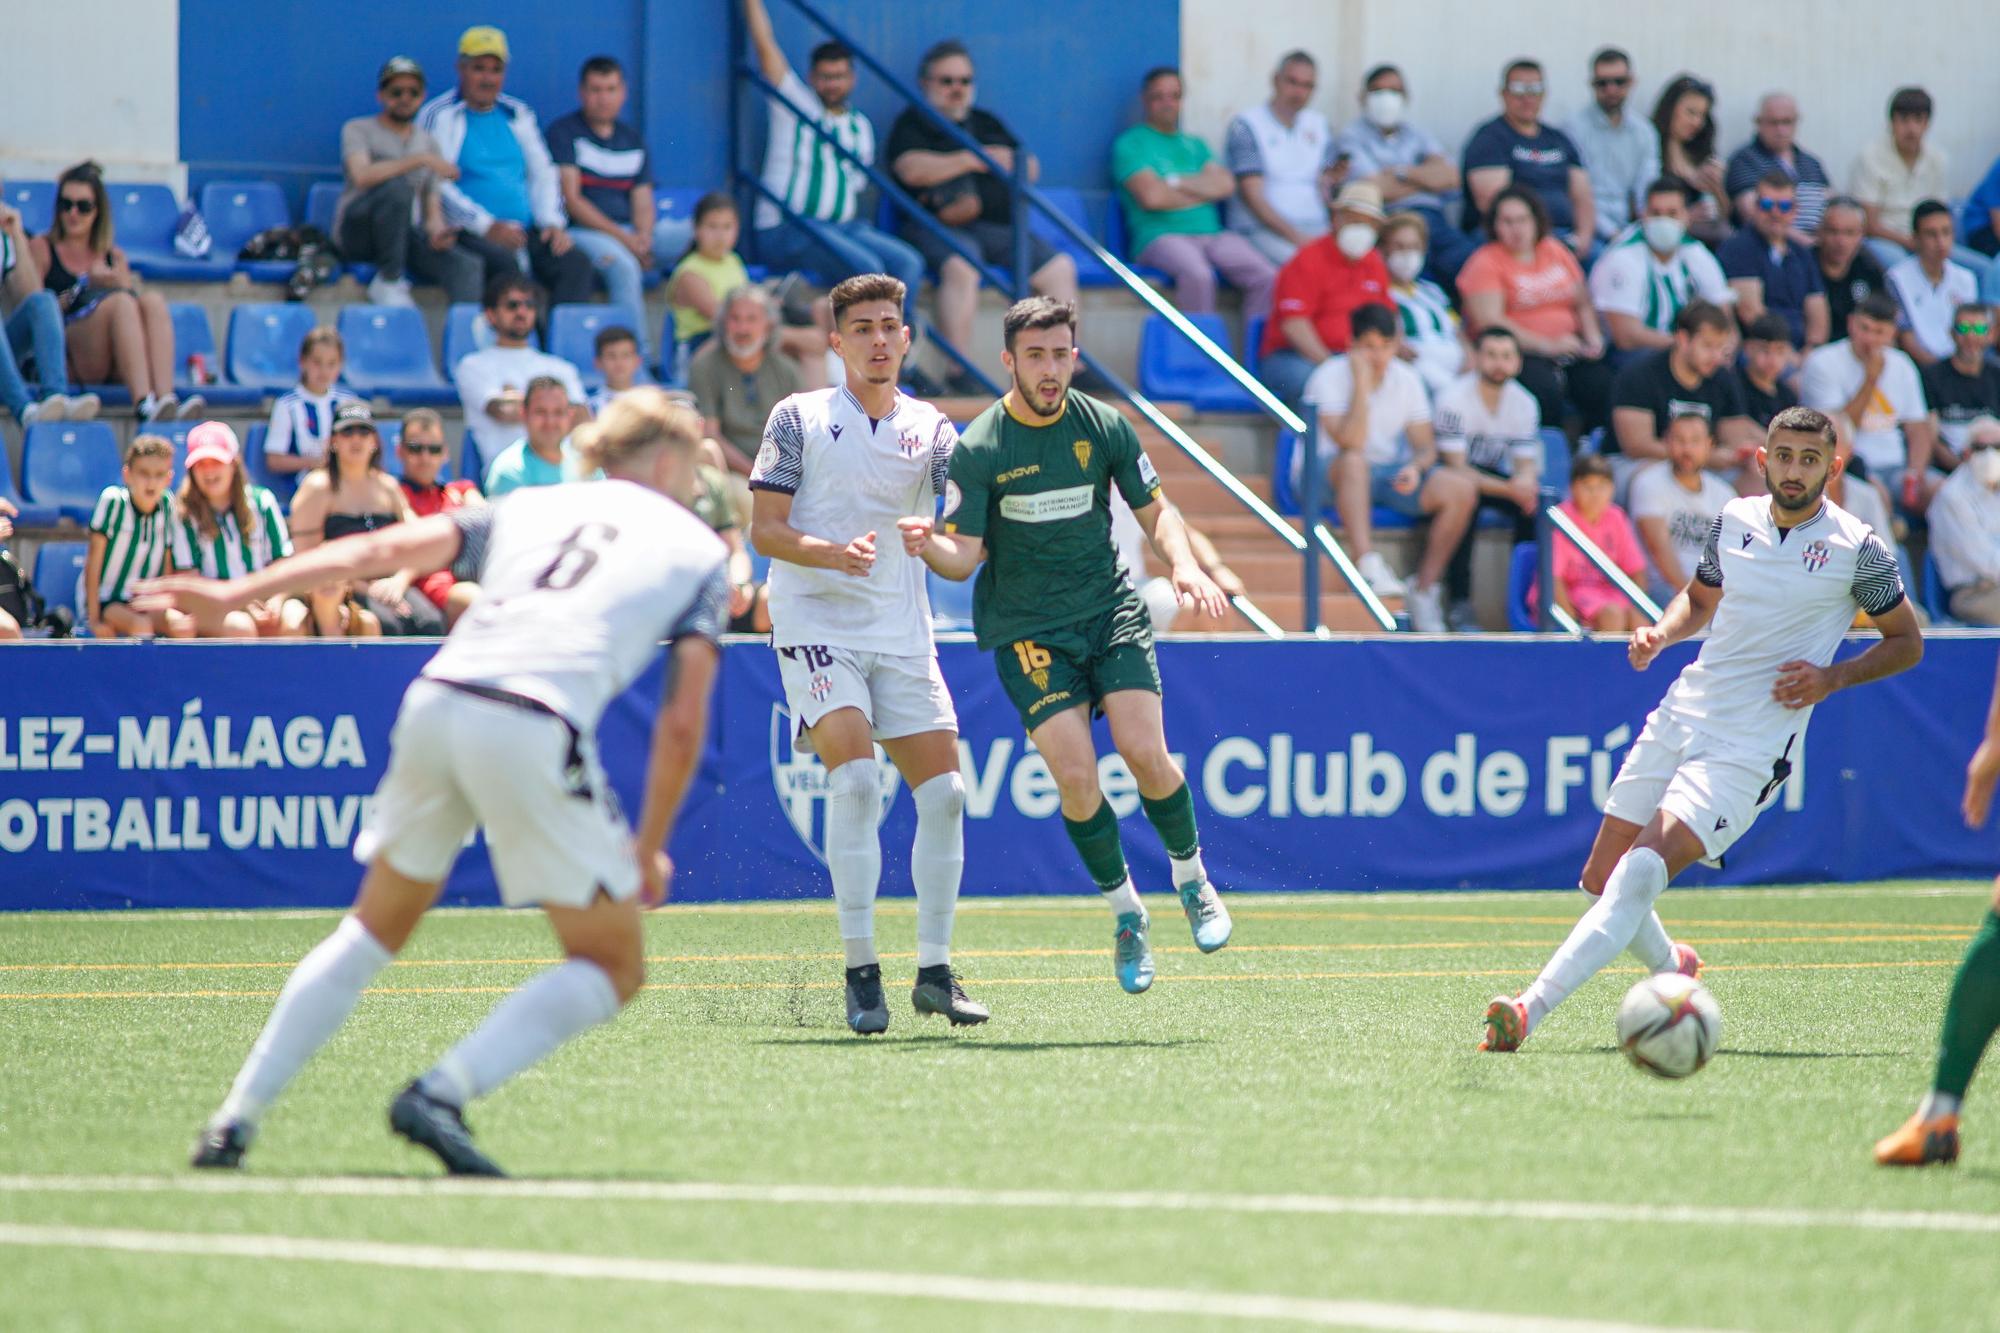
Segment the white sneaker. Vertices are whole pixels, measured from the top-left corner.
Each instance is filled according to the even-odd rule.
[[[176,419],[183,420],[193,419],[203,414],[207,405],[205,397],[198,393],[192,393],[186,399],[178,401],[173,408]]]
[[[1379,597],[1402,597],[1406,591],[1405,583],[1392,570],[1380,552],[1371,550],[1362,555],[1357,562],[1359,572],[1371,590]]]
[[[1427,587],[1415,587],[1408,591],[1405,602],[1413,632],[1427,634],[1441,634],[1448,631],[1444,614],[1442,588],[1434,584]]]
[[[22,410],[18,421],[24,429],[38,421],[51,422],[63,420],[67,415],[67,400],[61,395],[51,395],[37,402],[32,402]]]
[[[378,275],[369,282],[366,290],[370,302],[378,305],[409,308],[416,306],[408,279],[390,280]]]
[[[95,392],[69,396],[66,400],[66,416],[68,420],[81,422],[94,419],[98,414],[101,407],[101,399]]]

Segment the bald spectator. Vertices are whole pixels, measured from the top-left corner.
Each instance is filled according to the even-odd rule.
[[[1325,115],[1309,105],[1317,86],[1317,65],[1308,53],[1296,49],[1283,56],[1273,74],[1271,99],[1236,114],[1226,130],[1224,158],[1236,181],[1236,196],[1228,206],[1229,225],[1276,265],[1283,265],[1307,242],[1327,232],[1326,204],[1335,155],[1334,136]]]
[[[1985,416],[1968,425],[1965,462],[1941,486],[1930,507],[1931,551],[1952,618],[1980,626],[2000,625],[2000,420]]]
[[[1409,95],[1404,75],[1395,65],[1382,64],[1367,72],[1359,98],[1363,114],[1343,128],[1335,145],[1333,171],[1337,183],[1364,182],[1374,185],[1390,213],[1413,213],[1422,218],[1428,239],[1427,268],[1439,283],[1450,284],[1476,245],[1445,216],[1445,197],[1460,189],[1459,172],[1434,136],[1407,118]]]
[[[502,92],[510,53],[505,35],[497,28],[476,25],[462,33],[458,48],[458,87],[426,103],[418,121],[436,142],[443,157],[457,168],[459,178],[441,182],[445,220],[459,231],[458,244],[481,254],[490,275],[525,266],[543,283],[556,303],[585,302],[594,290],[595,272],[590,260],[569,235],[559,176],[531,107]]]
[[[1581,257],[1590,253],[1596,231],[1596,214],[1591,182],[1576,144],[1563,131],[1540,120],[1547,82],[1537,61],[1521,59],[1506,65],[1499,89],[1503,113],[1475,129],[1462,154],[1465,204],[1463,223],[1468,232],[1484,227],[1487,214],[1501,191],[1516,184],[1537,194],[1548,217],[1550,233]]]
[[[1218,274],[1243,292],[1246,316],[1266,314],[1276,265],[1242,235],[1223,229],[1217,203],[1235,194],[1235,180],[1228,167],[1214,158],[1203,140],[1179,127],[1184,87],[1177,69],[1161,66],[1146,73],[1140,88],[1145,120],[1124,130],[1111,146],[1112,173],[1126,217],[1130,249],[1136,261],[1165,271],[1173,282],[1176,306],[1188,313],[1214,312]]]
[[[1808,244],[1815,236],[1830,188],[1828,175],[1818,159],[1795,144],[1800,115],[1795,98],[1784,92],[1769,92],[1760,99],[1755,118],[1755,136],[1730,156],[1725,175],[1725,188],[1740,215],[1753,223],[1760,183],[1774,171],[1783,173],[1796,187],[1796,213],[1790,220],[1791,228]]]
[[[1617,47],[1604,47],[1592,57],[1590,83],[1593,101],[1573,115],[1564,128],[1581,154],[1589,178],[1595,206],[1597,239],[1609,241],[1629,225],[1641,207],[1644,193],[1661,172],[1659,133],[1645,117],[1628,113],[1627,104],[1634,81],[1630,57]]]

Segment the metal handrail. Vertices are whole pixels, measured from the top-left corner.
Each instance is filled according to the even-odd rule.
[[[1556,504],[1547,504],[1541,514],[1551,532],[1558,532],[1574,544],[1582,555],[1629,601],[1653,623],[1657,624],[1665,612],[1610,559],[1608,555]],[[1585,629],[1557,605],[1553,594],[1552,541],[1544,542],[1542,562],[1545,573],[1542,602],[1549,616],[1574,635],[1581,635]]]

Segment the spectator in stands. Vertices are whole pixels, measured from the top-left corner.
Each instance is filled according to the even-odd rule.
[[[705,461],[696,463],[694,496],[691,508],[723,541],[728,550],[726,565],[731,591],[729,628],[736,633],[768,633],[771,629],[766,588],[755,581],[752,561],[744,539],[743,527],[730,476],[725,471]]]
[[[308,551],[323,543],[415,517],[400,485],[382,466],[380,437],[368,403],[350,400],[336,408],[330,446],[322,465],[302,478],[291,506],[292,537],[298,552]],[[367,632],[363,627],[371,620],[381,634],[395,636],[442,634],[444,622],[437,608],[412,590],[417,576],[410,569],[376,579],[364,588],[315,590],[305,602],[315,632],[325,636],[346,621],[348,635]],[[341,611],[341,602],[357,602],[367,613],[366,619]],[[305,623],[296,609],[290,610],[292,624]]]
[[[734,248],[740,236],[740,216],[733,198],[717,191],[704,196],[695,207],[693,245],[674,268],[668,280],[666,296],[673,309],[679,360],[685,365],[709,341],[726,295],[749,282],[748,270]],[[822,384],[828,344],[825,329],[817,326],[781,327],[776,335],[779,347],[798,364],[804,388]]]
[[[1952,618],[1971,624],[1986,626],[2000,625],[2000,421],[1988,416],[1968,424],[1964,464],[1941,485],[1929,511],[1931,551]]]
[[[1445,196],[1460,189],[1459,169],[1445,156],[1442,144],[1432,134],[1406,119],[1408,96],[1405,78],[1396,65],[1377,65],[1365,75],[1360,100],[1363,114],[1343,128],[1336,142],[1331,170],[1334,185],[1364,181],[1374,185],[1391,214],[1412,213],[1422,218],[1428,231],[1428,268],[1438,282],[1450,285],[1476,244],[1445,217]]]
[[[478,487],[470,478],[441,482],[439,478],[446,459],[445,429],[438,413],[428,408],[417,408],[404,415],[397,450],[402,475],[398,484],[410,512],[416,518],[482,503]],[[449,569],[429,573],[416,580],[411,596],[420,596],[439,611],[444,628],[448,630],[480,595],[476,582],[455,579]]]
[[[1634,80],[1629,56],[1617,47],[1603,47],[1592,57],[1590,82],[1594,100],[1572,116],[1564,129],[1580,153],[1593,196],[1596,238],[1608,242],[1632,222],[1642,205],[1643,194],[1661,173],[1659,132],[1638,115],[1627,116],[1626,106]]]
[[[1711,251],[1688,236],[1690,188],[1677,177],[1663,176],[1645,186],[1643,217],[1637,226],[1613,238],[1591,269],[1590,284],[1593,302],[1603,320],[1617,360],[1673,345],[1674,320],[1694,300],[1725,307],[1736,299]]]
[[[1852,169],[1850,195],[1863,205],[1869,248],[1885,268],[1897,264],[1915,249],[1915,236],[1909,224],[1919,203],[1947,197],[1945,155],[1924,141],[1933,113],[1932,98],[1920,87],[1897,88],[1888,105],[1889,133],[1864,145]]]
[[[1540,64],[1524,59],[1511,62],[1503,72],[1500,90],[1502,114],[1476,128],[1463,151],[1461,169],[1464,182],[1464,228],[1469,232],[1487,225],[1500,192],[1516,186],[1538,197],[1548,224],[1543,228],[1581,257],[1590,254],[1596,231],[1595,203],[1590,179],[1575,143],[1561,130],[1539,120],[1546,84]]]
[[[1860,302],[1849,318],[1848,337],[1813,351],[1805,360],[1800,398],[1803,404],[1833,416],[1869,478],[1882,482],[1893,496],[1901,491],[1905,508],[1919,511],[1929,498],[1923,475],[1936,449],[1936,436],[1917,367],[1905,353],[1893,346],[1897,314],[1894,300],[1885,292],[1875,292]]]
[[[1650,592],[1662,604],[1690,581],[1714,523],[1723,506],[1736,497],[1736,491],[1709,469],[1715,439],[1710,418],[1700,411],[1688,410],[1674,414],[1664,433],[1665,461],[1645,466],[1632,475],[1628,509],[1651,565]]]
[[[1971,422],[1983,418],[2000,418],[2000,366],[1991,355],[1995,343],[1993,307],[1980,302],[1965,302],[1954,308],[1952,325],[1953,353],[1922,368],[1924,394],[1933,413],[1941,441],[1956,457],[1964,457]]]
[[[1950,357],[1953,351],[1952,319],[1958,306],[1979,300],[1979,284],[1972,272],[1951,259],[1954,242],[1954,223],[1948,206],[1937,199],[1926,199],[1917,205],[1911,219],[1916,252],[1889,268],[1886,284],[1900,307],[1899,345],[1921,366]]]
[[[68,378],[62,314],[53,293],[44,287],[19,211],[0,203],[0,295],[13,310],[4,320],[4,336],[0,336],[0,401],[24,428],[36,421],[87,420],[95,416],[101,404],[97,394],[65,395]],[[23,369],[32,371],[39,386],[39,399],[30,394]]]
[[[1710,85],[1689,74],[1680,74],[1662,90],[1651,118],[1660,142],[1662,174],[1679,178],[1690,187],[1688,231],[1695,239],[1711,247],[1719,245],[1731,231],[1732,203],[1725,187],[1725,167],[1716,152],[1716,129],[1712,114],[1714,92]]]
[[[1966,198],[1961,216],[1960,229],[1967,247],[1981,255],[1991,258],[2000,257],[2000,158],[1996,158],[1985,175]],[[2000,275],[2000,262],[1989,267],[1987,278],[1989,285]],[[1994,299],[1990,289],[1986,299]]]
[[[850,102],[856,82],[853,53],[837,41],[822,42],[810,52],[806,82],[793,71],[778,44],[763,0],[742,0],[745,18],[763,77],[778,88],[783,97],[767,100],[769,119],[761,187],[784,202],[796,219],[787,216],[769,197],[760,197],[753,215],[758,255],[772,268],[812,270],[831,283],[859,273],[885,272],[905,283],[908,319],[923,278],[924,258],[909,244],[858,217],[859,202],[871,183],[865,170],[833,147],[845,148],[861,164],[874,165],[877,139],[870,119]],[[807,114],[822,133],[805,130],[800,113]]]
[[[593,340],[593,365],[605,381],[600,387],[587,393],[587,406],[593,416],[601,412],[616,396],[644,382],[644,367],[636,333],[622,325],[599,329]]]
[[[611,302],[637,315],[644,314],[644,274],[653,267],[667,268],[687,247],[689,236],[685,226],[657,225],[651,157],[640,132],[619,118],[627,100],[624,69],[613,56],[599,55],[586,59],[579,73],[579,109],[551,123],[545,133],[550,155],[557,168],[571,239],[596,267]]]
[[[1600,455],[1582,454],[1573,461],[1570,474],[1570,496],[1559,506],[1614,566],[1634,580],[1643,577],[1647,563],[1628,515],[1614,503],[1615,481],[1610,463]],[[1610,633],[1628,633],[1642,623],[1636,608],[1572,541],[1558,534],[1552,559],[1557,604],[1587,628]]]
[[[375,115],[352,118],[342,125],[339,150],[346,184],[335,209],[331,235],[347,259],[376,264],[377,274],[368,284],[369,300],[380,305],[413,306],[409,280],[413,277],[442,284],[450,302],[477,301],[487,279],[483,254],[458,244],[460,233],[445,220],[440,184],[458,178],[459,167],[444,158],[434,138],[414,122],[427,85],[422,67],[407,56],[394,56],[379,69],[377,97],[381,110]]]
[[[1695,301],[1676,314],[1672,345],[1633,362],[1619,374],[1613,387],[1612,430],[1604,451],[1619,453],[1632,467],[1668,457],[1666,437],[1673,418],[1691,414],[1703,417],[1727,457],[1740,467],[1751,459],[1762,437],[1749,416],[1741,384],[1728,362],[1735,348],[1735,329],[1727,310],[1706,301]],[[1629,467],[1619,469],[1622,478],[1629,475]]]
[[[1332,231],[1308,243],[1280,270],[1273,291],[1273,311],[1264,331],[1259,375],[1274,394],[1296,407],[1309,376],[1330,357],[1347,349],[1353,310],[1368,303],[1391,306],[1389,273],[1375,244],[1385,217],[1378,189],[1365,180],[1345,185],[1332,203]]]
[[[1763,184],[1774,171],[1783,175],[1795,186],[1796,210],[1787,220],[1803,245],[1812,243],[1830,187],[1828,175],[1817,158],[1794,143],[1800,116],[1796,101],[1786,92],[1769,92],[1760,99],[1755,119],[1755,136],[1729,157],[1724,184],[1738,214],[1753,222]]]
[[[215,579],[243,577],[294,553],[288,527],[278,499],[267,489],[250,483],[234,430],[220,421],[206,421],[194,427],[187,437],[184,477],[176,497],[171,551],[174,568]],[[210,619],[198,614],[189,617],[198,637],[255,638],[289,633],[282,623],[281,606],[254,601],[246,607]]]
[[[1304,50],[1293,50],[1282,56],[1272,76],[1270,100],[1239,112],[1227,126],[1224,153],[1228,171],[1234,174],[1236,192],[1228,207],[1229,226],[1275,265],[1285,264],[1303,244],[1327,232],[1326,199],[1329,195],[1336,152],[1334,136],[1325,116],[1309,104],[1317,86],[1317,63]]]
[[[1423,216],[1415,212],[1392,213],[1382,228],[1378,245],[1390,277],[1390,294],[1401,316],[1403,334],[1398,355],[1414,365],[1434,398],[1457,379],[1466,366],[1467,350],[1459,319],[1443,289],[1421,277],[1429,251],[1428,227]]]
[[[1798,404],[1798,396],[1789,382],[1797,363],[1796,353],[1790,342],[1789,329],[1781,317],[1767,312],[1743,329],[1742,342],[1744,400],[1748,414],[1761,432],[1781,410]],[[1822,241],[1827,227],[1823,222]]]
[[[1886,269],[1864,243],[1866,209],[1850,196],[1840,195],[1827,200],[1813,249],[1815,259],[1827,300],[1830,331],[1844,330],[1855,306],[1873,292],[1887,289]]]
[[[176,516],[170,490],[175,446],[162,436],[140,433],[123,450],[122,484],[107,485],[97,500],[90,523],[87,552],[83,570],[82,615],[93,637],[101,638],[192,637],[193,621],[178,611],[147,612],[135,610],[130,603],[135,583],[164,574],[171,551]]]
[[[1829,335],[1827,304],[1819,267],[1797,236],[1795,218],[1799,206],[1798,187],[1790,176],[1774,169],[1738,202],[1748,224],[1722,245],[1718,258],[1736,296],[1736,314],[1745,325],[1768,310],[1783,316],[1791,330],[1794,345],[1808,352],[1824,343]]]
[[[958,243],[987,264],[1004,269],[1013,266],[1013,206],[1010,179],[994,175],[981,157],[962,147],[958,136],[969,136],[1004,173],[1013,173],[1020,142],[996,115],[974,105],[974,65],[964,45],[950,39],[930,47],[919,64],[919,83],[929,109],[905,108],[892,127],[887,152],[892,172]],[[953,246],[914,219],[905,219],[902,232],[938,277],[937,326],[943,337],[962,352],[970,346],[981,272]],[[1030,282],[1034,290],[1064,302],[1075,302],[1078,284],[1074,262],[1039,236],[1028,237]],[[955,371],[950,386],[955,393],[983,393],[983,387],[969,375]],[[1030,185],[1039,179],[1039,161],[1028,152],[1019,172]],[[951,123],[958,133],[948,133],[932,117]]]
[[[552,377],[566,386],[572,404],[582,405],[585,397],[577,370],[567,362],[528,345],[540,311],[539,288],[523,274],[503,273],[488,286],[484,314],[494,331],[495,344],[464,356],[452,371],[469,433],[482,460],[491,460],[519,437],[523,416],[523,389],[536,377]]]
[[[1515,542],[1535,540],[1544,452],[1540,436],[1540,415],[1533,396],[1517,381],[1522,359],[1517,338],[1506,328],[1491,327],[1481,332],[1473,348],[1474,371],[1459,378],[1436,397],[1435,432],[1439,453],[1446,467],[1464,472],[1476,488],[1478,510],[1493,510],[1512,522]],[[1471,529],[1455,550],[1446,577],[1453,606],[1449,618],[1455,626],[1470,623],[1472,537]]]
[[[563,382],[552,377],[538,376],[526,386],[523,409],[524,435],[498,454],[488,468],[483,487],[489,500],[496,500],[515,489],[553,485],[577,477],[567,444],[574,423],[568,389]]]
[[[1140,87],[1145,119],[1121,132],[1112,145],[1111,170],[1126,217],[1130,251],[1138,262],[1165,271],[1173,282],[1175,304],[1187,313],[1213,313],[1218,275],[1243,292],[1243,309],[1248,318],[1268,313],[1276,265],[1243,235],[1223,229],[1218,202],[1236,194],[1235,178],[1228,167],[1214,158],[1204,140],[1179,128],[1184,85],[1176,68],[1160,67],[1147,72]]]
[[[1417,373],[1397,358],[1398,318],[1393,310],[1377,303],[1357,307],[1350,316],[1350,351],[1321,363],[1304,389],[1317,423],[1312,463],[1299,456],[1299,468],[1310,465],[1328,469],[1343,532],[1363,578],[1379,596],[1406,595],[1412,628],[1423,633],[1441,633],[1447,628],[1441,582],[1452,555],[1468,531],[1479,495],[1468,476],[1439,466],[1428,395]],[[1429,528],[1413,586],[1406,587],[1372,544],[1372,507],[1382,506],[1413,519],[1430,518]]]
[[[336,408],[340,403],[355,400],[356,395],[338,384],[344,367],[344,342],[336,329],[321,324],[303,338],[299,351],[299,382],[276,400],[271,411],[264,446],[266,466],[271,473],[287,474],[305,472],[321,466],[328,452]]]
[[[1603,339],[1583,271],[1573,253],[1553,237],[1541,196],[1528,187],[1513,184],[1492,195],[1485,225],[1490,240],[1469,259],[1459,275],[1459,290],[1468,328],[1475,334],[1488,327],[1505,327],[1515,334],[1524,354],[1520,382],[1536,397],[1543,423],[1556,424],[1564,420],[1566,398],[1574,402],[1588,431],[1604,424],[1611,380]]]
[[[802,388],[798,367],[772,344],[775,318],[768,295],[756,286],[747,285],[732,290],[724,302],[721,337],[710,339],[691,359],[688,381],[709,436],[721,442],[730,472],[746,477],[761,443],[768,416],[777,403]]]
[[[141,423],[199,415],[206,403],[200,394],[181,400],[174,390],[175,347],[170,311],[159,293],[143,290],[122,249],[116,246],[106,190],[97,164],[88,162],[68,168],[58,179],[54,221],[48,234],[30,239],[28,256],[62,311],[70,371],[84,384],[106,383],[115,375],[128,388]]]
[[[458,43],[458,87],[424,104],[418,122],[434,138],[444,158],[458,166],[459,178],[441,183],[445,219],[460,230],[457,244],[480,254],[489,275],[524,265],[549,289],[556,304],[589,300],[595,283],[591,259],[572,242],[563,208],[560,180],[532,108],[502,91],[510,51],[501,30],[483,25],[466,29]]]

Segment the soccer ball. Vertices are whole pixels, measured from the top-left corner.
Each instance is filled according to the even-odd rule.
[[[1692,1075],[1706,1064],[1718,1045],[1722,1021],[1720,1009],[1710,993],[1696,980],[1673,972],[1652,976],[1631,987],[1617,1013],[1617,1035],[1620,1048],[1635,1066],[1658,1077],[1676,1079]]]

